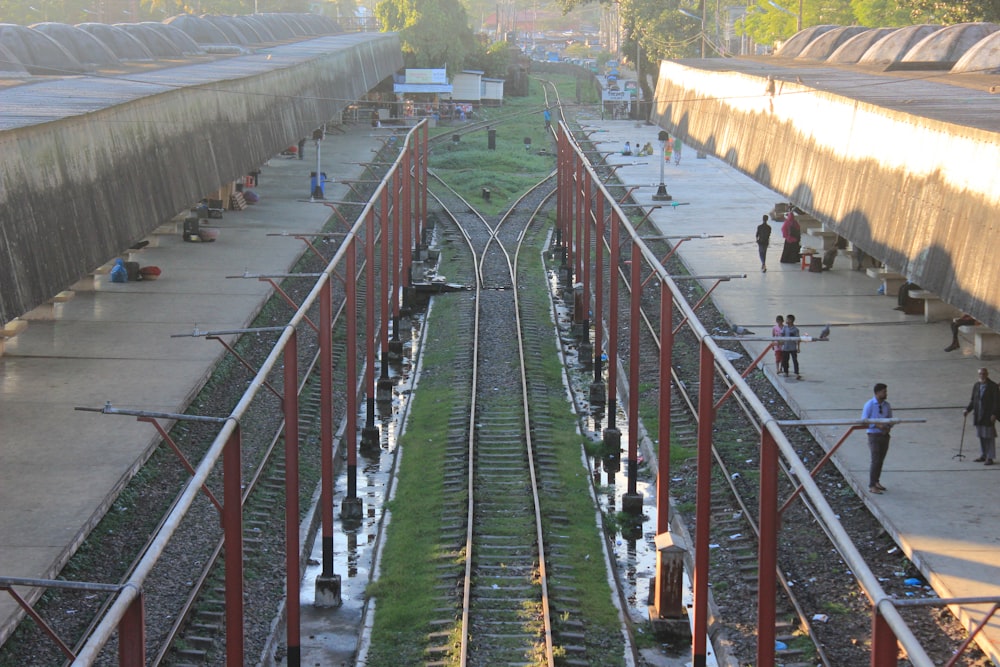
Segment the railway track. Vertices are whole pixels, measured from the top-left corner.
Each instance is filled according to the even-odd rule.
[[[516,273],[509,253],[498,236],[499,228],[515,219],[510,212],[493,227],[453,191],[435,197],[446,210],[462,210],[468,213],[451,218],[462,232],[475,266],[475,302],[469,304],[462,320],[471,319],[472,351],[469,404],[458,412],[468,414],[462,456],[466,476],[452,487],[452,495],[466,499],[464,516],[448,517],[464,522],[465,530],[451,549],[464,551],[461,592],[461,638],[458,658],[461,665],[532,664],[554,665],[544,539],[536,474],[533,435],[530,428],[529,404],[523,344],[519,323]],[[461,502],[447,502],[457,516]],[[524,196],[519,204],[532,197],[534,190]],[[490,335],[479,335],[488,328]]]

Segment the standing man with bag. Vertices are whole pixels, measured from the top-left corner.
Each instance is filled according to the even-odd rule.
[[[962,416],[967,416],[969,412],[973,412],[977,435],[980,441],[981,451],[981,456],[973,461],[983,463],[987,465],[993,465],[996,457],[995,444],[997,434],[995,424],[1000,414],[1000,386],[989,378],[988,370],[982,367],[978,371],[978,380],[973,387],[970,401]]]
[[[868,424],[867,434],[870,453],[869,492],[873,494],[882,494],[886,489],[880,482],[880,476],[889,445],[891,424]],[[864,405],[861,420],[884,419],[892,418],[892,408],[887,400],[887,385],[883,383],[876,383],[873,388],[874,396]]]

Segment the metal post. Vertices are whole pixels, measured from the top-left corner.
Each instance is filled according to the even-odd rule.
[[[316,606],[340,606],[342,602],[340,577],[334,574],[334,523],[333,504],[335,475],[334,466],[333,386],[332,351],[333,344],[332,327],[332,285],[329,276],[324,283],[319,297],[320,319],[320,364],[321,384],[320,388],[321,444],[321,491],[322,569],[316,580],[314,597]]]
[[[396,181],[394,177],[387,183],[383,182],[379,220],[380,232],[379,236],[381,269],[379,273],[379,283],[378,296],[380,309],[379,338],[381,345],[380,376],[376,393],[376,398],[385,401],[391,401],[392,391],[392,383],[389,376],[389,286],[392,269],[389,263],[390,223],[390,185]]]
[[[145,638],[144,593],[140,590],[137,596],[129,605],[118,627],[119,643],[118,649],[119,659],[119,667],[145,667]]]
[[[778,516],[778,483],[779,461],[778,449],[773,435],[765,428],[761,434],[758,560],[758,622],[757,665],[775,665],[776,606],[775,599],[777,583],[776,569],[777,565],[778,535],[780,523]]]
[[[669,141],[669,134],[665,131],[661,130],[658,135],[658,139],[661,143],[660,176],[659,184],[656,193],[651,197],[655,201],[671,201],[672,197],[668,194],[664,180],[664,173],[666,158],[666,142]]]
[[[298,421],[299,417],[298,400],[297,335],[293,329],[284,351],[284,398],[283,403],[285,439],[285,503],[286,613],[286,636],[287,648],[286,661],[289,667],[299,667],[301,658],[300,634],[299,499]]]
[[[642,294],[641,279],[641,250],[637,241],[633,240],[631,250],[631,273],[629,281],[631,289],[629,329],[629,380],[628,415],[629,431],[628,440],[627,491],[622,500],[622,510],[637,516],[642,510],[643,495],[637,492],[638,458],[638,429],[635,425],[639,423],[640,344],[639,339],[641,316],[641,298]]]
[[[412,282],[412,232],[414,223],[413,216],[413,197],[416,189],[414,181],[415,177],[414,171],[415,167],[415,147],[411,144],[406,147],[403,163],[402,225],[400,247],[402,254],[402,265],[401,270],[404,287],[410,287]]]
[[[695,566],[693,576],[693,610],[692,667],[707,667],[707,657],[709,554],[711,513],[712,433],[714,425],[713,391],[714,379],[714,359],[706,339],[700,342],[699,394],[698,399],[696,512],[695,551]]]
[[[346,255],[346,265],[345,272],[347,277],[345,286],[346,296],[346,382],[345,386],[346,398],[346,423],[344,435],[348,455],[346,480],[347,488],[342,507],[357,496],[357,431],[358,393],[356,384],[358,347],[357,328],[357,259],[358,246],[357,237],[350,239]]]
[[[604,284],[603,280],[604,244],[604,194],[600,193],[596,199],[594,239],[595,253],[594,265],[595,269],[594,284],[594,370],[593,379],[590,389],[590,405],[604,405],[606,401],[606,393],[603,381],[603,368],[602,357],[604,328],[603,323],[603,304]]]
[[[671,376],[673,339],[672,320],[672,305],[673,295],[667,284],[661,282],[660,315],[659,401],[658,450],[658,467],[656,487],[657,535],[669,531],[670,460],[671,416],[671,391],[672,387]]]
[[[321,162],[321,138],[316,131],[313,136],[317,136],[315,143],[316,153],[316,185],[313,189],[310,200],[312,202],[324,199],[323,192]]]
[[[607,361],[608,377],[607,387],[608,395],[608,429],[615,429],[616,411],[617,407],[616,400],[618,327],[619,323],[618,298],[620,254],[619,243],[619,222],[617,214],[613,209],[611,216],[609,270],[609,324]]]
[[[243,544],[242,511],[241,430],[238,423],[227,441],[223,454],[223,495],[224,569],[226,640],[226,667],[244,667],[244,645]]]
[[[375,318],[375,311],[377,296],[375,267],[375,246],[376,224],[374,206],[369,212],[365,225],[365,285],[364,289],[365,303],[365,331],[364,336],[366,344],[365,353],[364,388],[366,399],[366,423],[362,431],[361,444],[362,452],[368,448],[378,448],[379,442],[378,429],[375,423],[375,386],[376,340],[377,332]]]
[[[894,667],[898,664],[897,659],[899,649],[897,637],[883,615],[880,613],[879,604],[874,604],[872,618],[872,638],[871,667]]]

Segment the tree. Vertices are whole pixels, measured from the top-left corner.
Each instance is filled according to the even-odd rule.
[[[503,41],[494,42],[489,45],[480,40],[475,50],[466,58],[465,68],[483,71],[485,76],[489,78],[504,78],[507,74],[507,68],[510,61],[510,44]]]
[[[449,73],[460,72],[464,66],[466,58],[475,48],[475,42],[464,7],[458,0],[381,0],[376,7],[375,12],[383,31],[398,31],[406,64],[410,67],[438,67],[447,66]]]

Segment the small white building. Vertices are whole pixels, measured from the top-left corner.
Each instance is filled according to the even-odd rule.
[[[465,70],[454,75],[452,82],[452,93],[451,98],[453,101],[470,102],[477,104],[482,101],[482,79],[484,72],[475,70]]]
[[[502,106],[504,94],[505,79],[487,78],[482,79],[482,92],[481,94],[482,104],[488,106]]]

